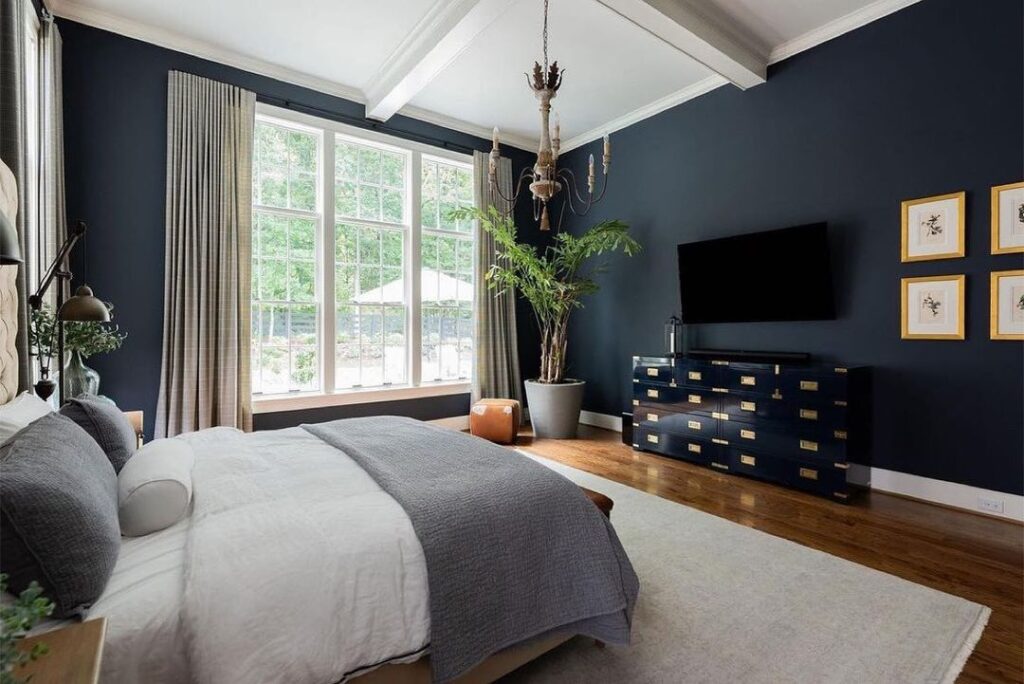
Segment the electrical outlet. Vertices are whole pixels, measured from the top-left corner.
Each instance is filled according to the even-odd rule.
[[[1003,499],[994,499],[983,497],[978,497],[977,506],[980,510],[993,513],[1003,513],[1004,509]]]

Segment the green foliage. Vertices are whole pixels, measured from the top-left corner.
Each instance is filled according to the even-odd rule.
[[[482,228],[494,237],[498,253],[497,262],[485,275],[489,288],[501,293],[511,289],[523,296],[532,306],[542,337],[540,382],[561,383],[564,379],[568,321],[572,311],[582,307],[582,298],[598,291],[596,276],[606,269],[603,263],[587,268],[591,259],[605,253],[623,252],[626,256],[633,256],[641,250],[641,245],[628,234],[628,225],[618,220],[601,222],[580,235],[560,232],[554,236],[554,243],[540,254],[535,247],[517,241],[517,229],[511,217],[505,217],[493,207],[486,209],[464,208],[454,212],[454,217],[461,220],[478,219]]]
[[[105,353],[118,349],[128,335],[119,331],[119,326],[97,322],[66,322],[64,326],[65,332],[65,351],[70,352],[79,352],[84,358],[99,353]],[[56,316],[52,308],[45,305],[33,313],[29,339],[42,360],[52,358],[55,351],[57,338]],[[113,316],[113,307],[109,302],[105,304]]]
[[[18,684],[25,681],[14,676],[14,669],[23,663],[35,660],[49,652],[48,647],[42,643],[36,643],[30,651],[22,652],[17,649],[17,642],[42,619],[52,614],[54,605],[42,595],[42,588],[34,581],[12,602],[3,604],[0,608],[0,684]],[[0,594],[7,590],[7,575],[0,573]]]

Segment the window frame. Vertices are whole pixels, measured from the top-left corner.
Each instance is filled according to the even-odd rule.
[[[318,214],[316,248],[316,302],[318,311],[319,389],[271,394],[252,393],[254,414],[311,408],[441,396],[470,393],[472,379],[422,381],[421,352],[422,346],[421,249],[423,230],[421,211],[422,189],[422,162],[425,157],[460,166],[472,172],[473,160],[472,156],[303,113],[257,101],[256,120],[319,134],[319,161],[317,209]],[[335,189],[335,142],[338,138],[391,150],[407,156],[408,191],[405,200],[406,219],[401,225],[405,238],[403,248],[406,312],[406,384],[336,389],[335,347],[336,343],[335,258],[335,208],[333,200]],[[395,229],[398,224],[367,219],[352,219],[356,223]],[[475,282],[480,273],[473,249],[474,312],[477,306]],[[292,210],[266,209],[279,215],[293,214]],[[479,239],[476,227],[467,235],[474,242]],[[253,214],[264,209],[257,206],[253,197]],[[477,352],[474,338],[473,359]]]

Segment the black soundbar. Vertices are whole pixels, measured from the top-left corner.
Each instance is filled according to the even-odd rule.
[[[690,349],[685,356],[693,358],[715,359],[737,361],[744,361],[762,363],[809,363],[811,359],[811,354],[803,352],[779,352],[711,349]]]

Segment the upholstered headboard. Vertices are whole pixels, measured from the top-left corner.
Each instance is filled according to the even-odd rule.
[[[18,362],[16,341],[18,329],[18,295],[16,285],[17,265],[0,266],[0,405],[12,400],[17,394],[18,386]],[[0,159],[0,209],[13,224],[17,211],[17,194],[14,176],[8,167]]]

